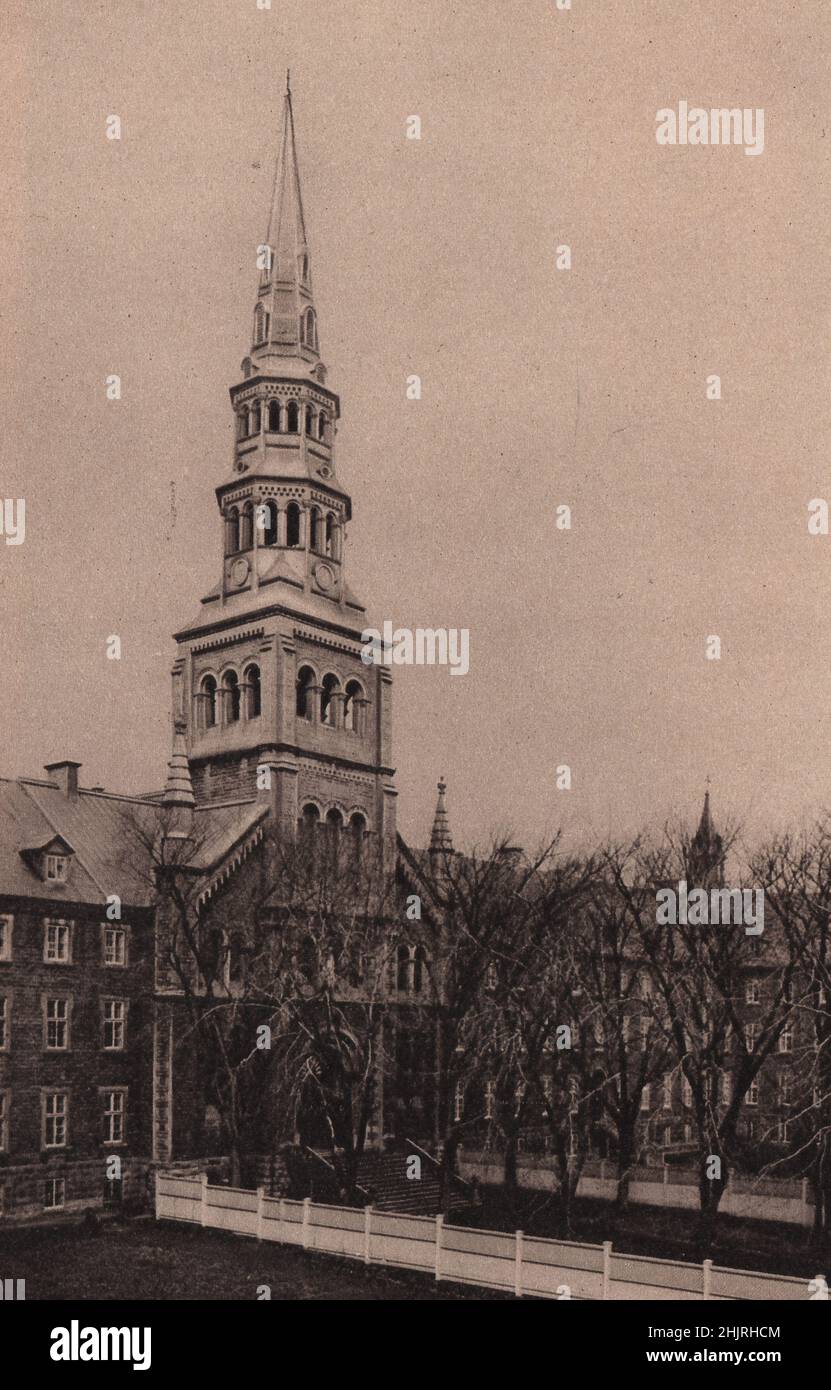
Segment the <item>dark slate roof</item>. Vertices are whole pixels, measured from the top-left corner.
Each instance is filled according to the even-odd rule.
[[[153,865],[146,844],[153,842],[159,806],[144,799],[79,789],[77,796],[70,798],[54,783],[31,779],[0,779],[0,895],[33,897],[62,903],[101,903],[113,893],[132,906],[150,906],[153,895]],[[196,810],[194,866],[205,873],[213,872],[267,814],[267,807],[260,801],[202,808]],[[43,880],[21,853],[38,849],[60,836],[74,849],[69,880],[63,884]]]

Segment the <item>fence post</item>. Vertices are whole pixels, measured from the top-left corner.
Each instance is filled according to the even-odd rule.
[[[440,1263],[443,1221],[443,1214],[437,1214],[436,1219],[435,1250],[435,1278],[437,1282],[441,1280]]]
[[[520,1229],[515,1234],[515,1295],[518,1299],[522,1296],[523,1233]]]
[[[610,1299],[611,1267],[612,1243],[610,1240],[603,1243],[603,1276],[602,1299],[606,1300]]]
[[[711,1299],[711,1276],[713,1263],[712,1259],[705,1259],[702,1266],[703,1272],[703,1300],[708,1301]]]
[[[262,1241],[263,1215],[263,1208],[265,1193],[264,1187],[257,1187],[256,1235],[257,1241]]]
[[[207,1198],[208,1176],[205,1171],[201,1176],[200,1213],[200,1224],[204,1227],[207,1223]]]
[[[665,1207],[669,1204],[669,1165],[664,1163],[662,1176],[663,1192],[663,1203]]]
[[[286,1243],[285,1215],[284,1196],[281,1194],[279,1198],[279,1206],[278,1210],[279,1222],[279,1235],[280,1243]]]
[[[371,1204],[365,1206],[364,1211],[365,1222],[364,1225],[364,1264],[371,1264],[371,1218],[373,1209]]]
[[[809,1207],[808,1200],[808,1179],[804,1176],[801,1181],[802,1222],[806,1227],[812,1225],[812,1218]]]
[[[302,1234],[302,1249],[309,1249],[310,1222],[310,1211],[311,1199],[307,1197],[303,1199]]]

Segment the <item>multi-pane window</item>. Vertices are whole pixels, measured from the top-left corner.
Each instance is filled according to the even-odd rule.
[[[685,1107],[691,1107],[693,1102],[692,1086],[685,1075],[682,1079],[682,1102]]]
[[[791,1076],[787,1073],[780,1073],[778,1080],[778,1101],[781,1106],[789,1106],[791,1098]]]
[[[789,1122],[784,1119],[779,1119],[776,1126],[777,1142],[782,1143],[788,1143],[789,1139]]]
[[[68,1115],[68,1096],[66,1092],[45,1092],[43,1106],[43,1145],[47,1148],[65,1147],[67,1141]]]
[[[47,854],[46,859],[46,877],[47,881],[63,882],[67,880],[69,857],[55,854]]]
[[[10,1092],[6,1091],[0,1091],[0,1152],[5,1152],[8,1148],[9,1114],[10,1106]]]
[[[119,927],[105,927],[103,937],[103,963],[107,966],[124,966],[126,962],[126,942],[127,936],[126,929]]]
[[[69,1046],[69,1000],[65,998],[47,998],[45,1002],[45,1045],[48,1050],[66,1050]]]
[[[729,1105],[731,1096],[731,1078],[729,1072],[722,1072],[720,1080],[720,1094],[721,1104],[726,1106]]]
[[[672,1099],[673,1077],[672,1073],[666,1073],[663,1079],[663,1108],[669,1111],[672,1107]]]
[[[746,1048],[748,1052],[754,1051],[759,1038],[760,1028],[759,1024],[754,1022],[745,1026],[745,1036]]]
[[[791,1025],[787,1025],[780,1035],[778,1045],[778,1051],[781,1053],[789,1053],[792,1051],[793,1039],[793,1029]]]
[[[649,1085],[645,1085],[642,1089],[640,1103],[640,1111],[648,1111],[650,1107],[651,1088]]]
[[[759,981],[755,980],[751,980],[746,982],[745,995],[745,1003],[753,1005],[758,1005],[761,1001],[761,986]]]
[[[460,1080],[456,1085],[454,1093],[454,1122],[460,1122],[463,1116],[464,1094],[464,1086]]]
[[[490,1121],[493,1117],[493,1107],[496,1087],[494,1080],[488,1080],[485,1086],[484,1109],[484,1118]]]
[[[0,996],[0,1050],[7,1050],[9,1043],[9,1022],[10,1008],[8,996]]]
[[[45,923],[44,948],[44,961],[48,963],[71,963],[71,923],[61,919],[47,919]]]
[[[44,1210],[52,1210],[63,1208],[65,1203],[65,1178],[50,1178],[45,1182],[44,1193]]]
[[[748,1088],[745,1099],[746,1106],[757,1106],[759,1102],[759,1088],[758,1081],[753,1081]]]
[[[12,955],[12,940],[13,916],[10,914],[0,915],[0,961],[7,961],[11,959]]]
[[[123,1050],[125,1041],[125,1000],[105,1000],[103,1007],[103,1045],[106,1050]]]
[[[103,1094],[104,1143],[123,1143],[125,1134],[125,1120],[126,1098],[124,1090],[107,1090]]]

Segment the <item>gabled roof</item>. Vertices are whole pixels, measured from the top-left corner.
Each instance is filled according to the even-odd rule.
[[[108,896],[117,895],[123,903],[135,907],[151,906],[154,894],[154,868],[150,849],[159,823],[160,805],[143,799],[81,789],[71,798],[55,784],[33,779],[0,779],[0,895],[52,899],[57,903],[104,903]],[[261,801],[199,808],[194,812],[195,844],[193,867],[209,881],[237,861],[259,823],[267,817],[268,809]],[[41,879],[31,851],[42,851],[60,838],[72,851],[72,867],[66,883]]]

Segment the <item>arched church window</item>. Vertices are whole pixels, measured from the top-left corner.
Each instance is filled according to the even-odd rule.
[[[318,436],[321,441],[326,441],[327,437],[328,421],[328,417],[325,411],[321,411],[318,418]]]
[[[350,680],[345,687],[344,726],[346,730],[359,732],[360,707],[356,705],[356,701],[364,698],[364,690],[357,680]]]
[[[422,945],[418,945],[415,950],[413,964],[413,992],[417,993],[421,993],[424,987],[426,980],[427,957],[425,949]]]
[[[214,677],[207,674],[202,680],[200,690],[203,723],[205,728],[215,727],[217,720],[217,683]]]
[[[336,675],[330,673],[323,677],[320,716],[321,722],[331,727],[335,725],[336,711],[336,703],[333,697],[335,691],[339,689],[340,683]]]
[[[296,503],[290,502],[287,507],[286,512],[286,545],[290,547],[297,547],[300,543],[300,508]]]
[[[276,503],[271,499],[262,504],[265,510],[260,516],[264,516],[265,525],[262,530],[262,543],[267,546],[274,546],[277,542],[278,513]]]
[[[260,402],[255,402],[251,408],[250,415],[250,433],[253,435],[259,435],[261,428],[261,423],[262,415]]]
[[[271,432],[280,432],[280,404],[278,400],[271,399],[268,406],[267,429]]]
[[[253,506],[249,499],[243,506],[240,518],[240,523],[239,550],[247,550],[253,548]]]
[[[360,861],[362,855],[364,840],[367,824],[366,819],[362,813],[356,812],[351,815],[349,822],[349,829],[353,844],[353,853],[356,862]]]
[[[237,413],[237,437],[238,441],[242,441],[247,437],[248,427],[248,420],[247,411],[242,410]]]
[[[236,552],[238,546],[239,526],[239,516],[237,507],[231,507],[226,514],[225,525],[225,552],[227,556]]]
[[[288,403],[287,410],[287,432],[293,434],[299,433],[299,407],[297,401],[292,400]]]
[[[318,508],[312,507],[310,514],[310,538],[309,542],[311,550],[318,552],[320,548],[321,531],[320,514]]]
[[[411,955],[410,948],[404,944],[400,944],[397,950],[397,980],[396,978],[397,989],[402,992],[409,992],[410,982],[410,969]]]
[[[312,802],[303,806],[299,821],[299,827],[302,836],[308,846],[314,848],[318,832],[320,828],[320,811]]]
[[[257,717],[261,714],[261,680],[259,667],[255,664],[251,664],[244,672],[244,678],[246,698],[246,716],[249,719]]]
[[[302,322],[302,340],[305,345],[313,350],[317,348],[316,331],[316,317],[313,308],[308,308],[305,312]]]
[[[305,430],[308,437],[313,437],[314,433],[314,412],[311,405],[307,405],[305,415]]]
[[[298,674],[296,698],[296,712],[299,717],[309,719],[313,717],[313,705],[312,690],[316,683],[315,674],[311,667],[305,666],[300,669]]]
[[[226,723],[238,722],[240,715],[240,689],[238,675],[232,670],[225,673],[223,680],[223,695],[224,717]]]
[[[326,514],[325,527],[325,552],[327,556],[333,556],[335,543],[335,517],[331,512]]]

